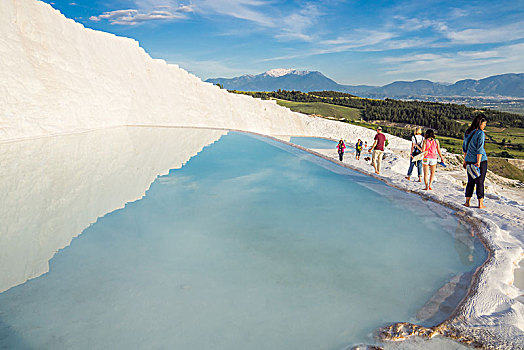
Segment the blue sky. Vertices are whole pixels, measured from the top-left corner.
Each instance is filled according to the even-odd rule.
[[[451,83],[465,78],[479,79],[496,74],[524,72],[524,0],[454,1],[357,1],[331,0],[321,1],[230,0],[44,0],[68,17],[74,19],[87,27],[133,38],[154,58],[161,58],[176,64],[203,79],[221,77],[228,78],[245,74],[258,74],[274,68],[289,68],[318,71],[342,84],[356,85],[361,84],[382,85],[398,80],[426,79]]]

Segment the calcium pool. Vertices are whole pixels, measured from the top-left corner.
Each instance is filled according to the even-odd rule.
[[[452,210],[387,186],[381,182],[279,142],[248,134],[176,129],[126,128],[118,130],[67,136],[65,141],[39,140],[23,147],[28,156],[38,158],[33,152],[64,152],[64,141],[69,147],[64,157],[74,163],[52,180],[31,176],[31,168],[11,178],[22,186],[46,189],[20,201],[42,201],[35,210],[49,211],[48,218],[26,216],[36,230],[47,230],[45,235],[31,232],[20,246],[46,245],[55,231],[89,212],[93,213],[76,226],[86,229],[68,245],[67,238],[49,263],[49,272],[0,293],[0,341],[6,348],[94,349],[345,349],[360,343],[376,344],[373,334],[381,326],[405,320],[431,326],[444,320],[464,295],[473,272],[486,259],[486,252],[471,234],[471,227],[457,219]],[[100,156],[77,160],[71,145],[98,151]],[[462,281],[451,297],[439,299],[439,290],[451,281]],[[66,212],[62,225],[54,222]],[[196,142],[190,150],[187,143]]]

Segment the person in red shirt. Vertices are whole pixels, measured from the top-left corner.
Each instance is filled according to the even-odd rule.
[[[372,146],[369,151],[373,151],[372,156],[372,164],[375,170],[375,174],[380,174],[381,162],[383,157],[384,149],[386,138],[384,134],[382,134],[382,128],[379,126],[377,129],[377,134],[375,135],[374,142]]]

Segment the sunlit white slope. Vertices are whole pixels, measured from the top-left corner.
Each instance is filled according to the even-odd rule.
[[[34,0],[1,0],[0,5],[0,140],[34,137],[121,125],[161,125],[224,128],[256,132],[271,135],[285,135],[322,136],[356,141],[359,137],[372,138],[373,132],[362,128],[295,113],[270,101],[263,101],[246,96],[231,94],[199,79],[176,66],[150,57],[134,40],[84,28],[81,24],[66,18],[47,4]],[[409,147],[409,142],[390,136],[390,147]]]

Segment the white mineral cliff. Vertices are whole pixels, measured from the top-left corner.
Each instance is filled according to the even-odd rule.
[[[355,141],[362,136],[372,140],[373,131],[349,125],[303,115],[279,106],[273,101],[264,101],[243,95],[231,94],[188,73],[179,67],[151,57],[134,40],[88,29],[62,15],[47,4],[34,0],[2,0],[0,7],[0,140],[6,140],[80,131],[122,125],[159,125],[222,128],[250,131],[270,135],[284,135],[321,136]],[[409,141],[390,136],[390,148],[409,148]]]
[[[358,137],[372,141],[373,131],[346,124],[294,113],[271,102],[228,93],[189,74],[175,65],[152,59],[134,40],[88,29],[63,16],[49,5],[35,0],[0,0],[0,140],[3,144],[0,171],[1,178],[0,195],[11,200],[13,206],[2,206],[0,214],[0,272],[2,281],[0,291],[46,271],[49,257],[100,215],[141,197],[154,176],[182,163],[221,136],[221,131],[198,136],[199,144],[167,143],[172,147],[181,147],[180,155],[166,154],[158,158],[158,164],[146,157],[133,159],[133,143],[115,129],[111,129],[115,139],[108,138],[126,160],[121,163],[103,142],[90,142],[80,145],[41,140],[40,146],[49,149],[49,158],[36,165],[31,156],[25,161],[22,155],[31,153],[31,146],[10,141],[129,125],[202,127],[241,130],[276,136],[281,135],[314,136],[355,141]],[[484,236],[495,254],[480,273],[480,281],[467,302],[462,305],[453,325],[468,335],[484,340],[486,345],[510,348],[524,348],[524,306],[517,300],[521,290],[512,285],[514,268],[523,254],[524,222],[522,205],[498,195],[487,198],[488,211],[464,210],[466,214],[488,223]],[[387,161],[382,179],[395,186],[417,192],[416,183],[405,183],[403,171],[407,168],[406,160],[393,155]],[[430,199],[457,205],[462,199],[462,189],[442,175],[432,194],[422,194]],[[83,213],[85,207],[75,205],[82,201],[83,193],[94,187],[93,182],[106,185],[98,204]],[[40,188],[32,188],[31,183],[16,187],[10,178],[26,171],[36,172],[27,176],[48,176],[49,183]],[[56,191],[54,184],[61,181],[73,181],[67,188],[79,188],[78,192],[55,194],[56,200],[51,203],[31,203],[36,192],[43,192],[42,198],[53,198],[50,191]],[[121,180],[122,167],[130,163],[142,164],[125,181]],[[389,136],[390,147],[408,149],[409,141]],[[77,160],[58,152],[59,147],[78,147]],[[45,166],[51,164],[63,164],[62,173],[54,173]],[[66,209],[60,217],[52,216],[52,206]],[[137,180],[136,191],[128,192],[125,184]],[[26,224],[29,236],[18,237],[12,232],[20,232]],[[345,163],[354,167],[362,167],[362,163],[349,159]],[[113,164],[106,169],[93,166],[99,159],[102,164]],[[79,168],[84,168],[86,175],[76,175]],[[58,153],[63,160],[52,159]],[[126,187],[126,191],[119,191],[120,185]],[[152,168],[146,172],[142,166]]]

